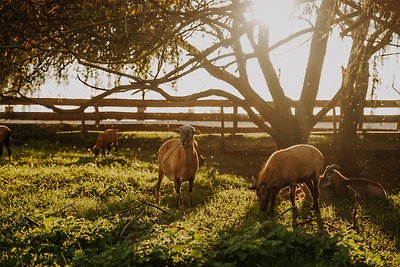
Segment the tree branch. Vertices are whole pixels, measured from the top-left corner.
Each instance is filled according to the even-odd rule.
[[[319,13],[316,22],[316,30],[311,41],[310,50],[303,86],[296,112],[297,121],[300,125],[301,133],[301,139],[306,139],[311,129],[311,122],[313,119],[313,112],[321,77],[323,64],[325,59],[329,31],[334,18],[334,12],[336,4],[336,0],[323,0],[318,12]]]
[[[115,93],[133,90],[136,89],[145,89],[146,85],[140,83],[136,83],[134,84],[117,86],[94,97],[88,100],[77,108],[73,109],[65,109],[59,108],[54,105],[49,105],[44,103],[39,100],[34,99],[27,97],[19,92],[18,93],[19,96],[23,99],[34,104],[40,105],[50,109],[57,113],[64,114],[71,114],[82,113],[88,107],[93,105],[98,101],[106,97]]]
[[[147,89],[158,93],[163,96],[166,100],[175,102],[179,102],[190,101],[199,99],[211,96],[218,96],[223,97],[231,101],[237,105],[243,108],[248,114],[251,120],[261,129],[273,137],[278,137],[279,135],[277,131],[266,124],[260,117],[260,116],[255,113],[245,100],[241,99],[238,97],[223,90],[217,89],[209,89],[205,91],[200,92],[184,96],[173,96],[169,94],[162,89],[156,86],[149,86]]]
[[[343,94],[343,92],[346,88],[346,87],[342,85],[340,89],[339,89],[331,100],[315,115],[314,115],[312,120],[310,124],[311,128],[315,126],[331,109],[335,107],[341,98]]]

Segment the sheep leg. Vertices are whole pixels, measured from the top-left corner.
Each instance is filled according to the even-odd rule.
[[[312,181],[314,188],[314,194],[315,196],[313,206],[316,211],[317,212],[319,213],[320,212],[319,207],[319,188],[318,183],[319,177],[319,173],[313,173],[312,176]]]
[[[160,170],[159,173],[159,175],[158,180],[156,186],[156,202],[158,206],[159,204],[159,193],[161,185],[161,183],[163,178],[163,174]]]
[[[274,213],[274,208],[276,200],[276,198],[279,192],[279,189],[271,189],[271,194],[270,209],[271,213]]]
[[[311,179],[307,181],[306,180],[306,184],[310,191],[312,195],[313,201],[313,205],[312,209],[316,211],[317,212],[319,212],[319,201],[318,199],[319,195],[318,186],[315,186],[315,185]]]
[[[263,184],[261,184],[257,190],[259,190],[259,192],[257,194],[259,198],[260,202],[260,207],[263,212],[268,211],[268,206],[270,205],[271,197],[271,189],[265,187],[267,186]]]
[[[0,158],[1,156],[2,155],[3,151],[2,145],[0,145]]]
[[[290,200],[293,208],[297,207],[295,205],[295,197],[296,189],[296,185],[292,186],[290,186]]]
[[[314,191],[314,186],[311,181],[312,180],[308,180],[304,183],[306,183],[306,185],[311,193],[313,201],[314,201],[315,196]]]
[[[10,142],[10,136],[9,134],[7,138],[6,136],[5,145],[8,152],[9,161],[10,159],[11,161],[10,157],[11,155]]]
[[[11,150],[8,143],[4,144],[6,145],[6,150],[7,148],[9,160],[12,160],[10,158],[11,154]]]
[[[115,150],[115,154],[119,153],[118,152],[118,144],[116,143],[114,143]]]
[[[190,177],[189,182],[188,190],[189,192],[189,208],[191,208],[192,204],[192,194],[194,181],[194,177]]]
[[[176,207],[178,209],[179,209],[179,205],[182,204],[183,204],[183,199],[182,201],[180,186],[181,188],[181,182],[179,178],[176,178],[174,182],[176,195],[177,196]]]

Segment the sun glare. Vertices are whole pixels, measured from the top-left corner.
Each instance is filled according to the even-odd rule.
[[[289,19],[291,14],[293,10],[293,0],[253,0],[252,11],[252,17],[260,23],[272,28],[273,27],[280,27],[278,26]]]

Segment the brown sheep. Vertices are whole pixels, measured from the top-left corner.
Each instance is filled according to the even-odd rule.
[[[11,151],[10,147],[11,131],[8,127],[4,125],[0,125],[0,156],[2,155],[3,151],[3,146],[5,146],[8,152],[8,157],[10,161],[11,159]]]
[[[189,182],[189,207],[192,207],[192,194],[195,175],[199,166],[199,156],[197,152],[197,144],[194,140],[194,135],[197,133],[194,127],[188,125],[184,125],[175,131],[179,133],[179,139],[171,139],[163,143],[159,149],[158,156],[158,181],[156,185],[156,202],[159,203],[159,192],[164,174],[169,179],[174,182],[174,186],[177,197],[176,205],[177,209],[183,202],[180,191],[181,183],[187,181]]]
[[[319,213],[319,201],[318,178],[323,169],[323,164],[324,158],[321,152],[313,146],[305,144],[301,144],[274,152],[262,168],[259,175],[256,187],[260,203],[260,207],[262,211],[266,211],[270,203],[270,211],[273,212],[277,195],[282,188],[289,186],[290,188],[290,198],[292,207],[295,207],[295,197],[296,185],[299,183],[306,183],[306,184],[313,196],[313,208]]]
[[[116,130],[112,129],[107,129],[99,134],[95,145],[92,150],[93,150],[95,157],[97,157],[100,151],[102,151],[102,155],[105,156],[105,154],[110,152],[111,150],[111,146],[115,146],[115,154],[119,153],[118,152],[118,134]]]
[[[320,179],[319,188],[320,186],[321,195],[328,198],[349,197],[354,197],[354,190],[359,194],[361,198],[368,199],[382,199],[386,198],[386,193],[382,185],[375,181],[369,179],[359,178],[347,178],[342,175],[337,169],[341,168],[337,165],[328,165]],[[353,190],[350,189],[349,186],[350,186]]]

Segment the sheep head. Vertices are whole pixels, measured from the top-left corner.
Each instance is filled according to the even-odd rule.
[[[194,127],[189,125],[184,125],[175,130],[175,132],[179,133],[180,137],[179,136],[180,142],[180,144],[184,147],[186,147],[192,144],[194,139],[194,135],[199,133],[198,132]]]
[[[260,184],[258,180],[253,176],[252,177],[247,179],[252,183],[252,186],[248,188],[251,190],[255,190],[256,194],[259,199],[260,207],[263,212],[267,210],[271,197],[272,192],[270,187],[269,187],[268,183],[264,182]]]
[[[93,152],[95,157],[97,157],[99,153],[99,148],[96,146],[95,145],[92,149]]]
[[[331,186],[333,183],[332,178],[333,180],[334,170],[339,170],[342,168],[338,165],[334,164],[332,165],[328,165],[325,170],[323,174],[320,182],[320,186],[323,188],[325,188]]]
[[[271,200],[271,197],[272,191],[270,187],[267,183],[261,183],[257,188],[256,192],[259,199],[260,207],[261,211],[265,212],[266,211]]]

